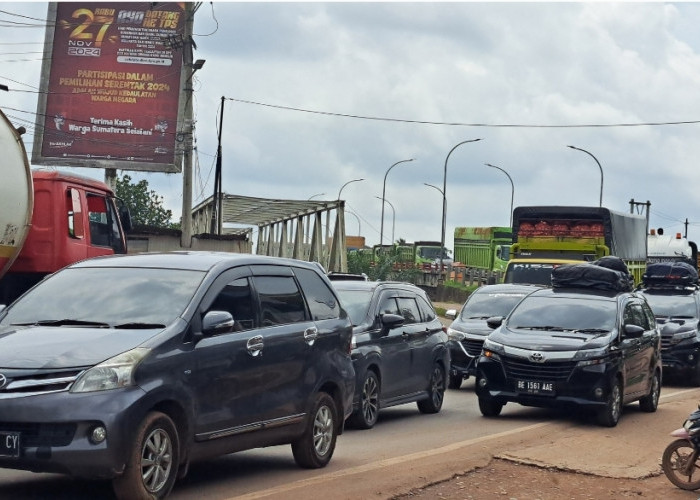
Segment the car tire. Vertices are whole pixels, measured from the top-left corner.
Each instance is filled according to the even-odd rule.
[[[448,388],[451,389],[460,389],[461,386],[464,379],[462,375],[460,374],[450,374],[448,378]]]
[[[504,405],[503,403],[500,403],[493,400],[479,397],[478,400],[479,408],[481,412],[484,417],[495,417],[499,416],[501,412]]]
[[[301,437],[292,443],[292,450],[295,462],[302,468],[312,469],[325,467],[332,457],[336,443],[339,426],[336,405],[331,396],[325,393],[318,393],[316,397],[307,421],[306,428]]]
[[[600,409],[597,415],[597,420],[599,425],[607,427],[616,427],[622,413],[623,401],[621,383],[619,379],[615,379],[614,384],[611,389],[610,393],[604,407]]]
[[[417,405],[420,412],[426,414],[434,414],[440,412],[443,404],[446,383],[445,378],[445,371],[441,365],[436,362],[433,366],[430,377],[430,381],[428,389],[428,398],[417,402]]]
[[[640,409],[645,412],[655,412],[657,409],[660,395],[661,383],[659,371],[655,371],[652,381],[651,381],[649,394],[643,397],[639,401]]]
[[[359,407],[351,416],[348,422],[352,427],[363,429],[369,429],[375,426],[378,419],[380,392],[380,386],[378,378],[374,371],[368,370],[365,374],[361,387]]]
[[[163,499],[169,494],[177,478],[180,450],[179,437],[175,424],[166,414],[159,412],[150,412],[137,429],[135,440],[132,445],[124,473],[112,481],[114,491],[117,498],[124,500],[146,500]]]

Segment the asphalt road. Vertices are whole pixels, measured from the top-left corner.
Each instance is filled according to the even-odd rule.
[[[238,453],[192,466],[189,475],[175,485],[171,498],[177,500],[189,499],[268,498],[282,499],[295,498],[387,498],[485,464],[496,454],[510,453],[526,461],[539,462],[569,460],[570,469],[585,468],[587,463],[600,465],[599,451],[617,449],[619,443],[634,443],[650,452],[639,473],[646,474],[649,467],[658,467],[659,454],[649,443],[662,450],[669,432],[680,424],[700,398],[700,390],[687,387],[663,387],[661,409],[653,415],[639,412],[636,404],[627,406],[619,426],[613,429],[600,428],[589,418],[508,404],[499,418],[487,419],[480,415],[474,394],[472,381],[467,381],[460,390],[447,392],[443,410],[437,415],[422,415],[413,404],[383,410],[376,428],[369,430],[348,430],[339,438],[335,454],[330,464],[322,470],[302,470],[295,466],[289,445]],[[80,481],[56,475],[0,470],[0,498],[37,499],[113,499],[109,483]],[[616,454],[607,452],[622,469],[639,466],[640,453],[623,449]],[[590,453],[571,453],[572,443],[585,442]]]

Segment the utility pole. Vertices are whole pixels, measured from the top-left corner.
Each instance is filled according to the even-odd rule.
[[[222,228],[222,153],[222,132],[225,97],[221,96],[221,108],[219,120],[218,142],[215,174],[214,191],[212,201],[212,212],[210,234],[221,234]]]
[[[181,224],[181,247],[186,248],[191,248],[192,228],[192,140],[194,128],[193,119],[193,91],[192,78],[194,73],[193,62],[193,42],[192,38],[195,8],[195,3],[187,2],[185,6],[185,38],[183,42],[183,60],[184,70],[182,74],[182,86],[185,102],[182,128],[183,152],[182,170],[183,176],[183,190]]]

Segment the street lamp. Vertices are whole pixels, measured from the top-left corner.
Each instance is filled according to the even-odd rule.
[[[600,197],[599,206],[602,207],[603,187],[604,178],[603,175],[603,170],[601,165],[597,158],[590,152],[580,148],[570,145],[566,147],[584,152],[591,156],[597,163],[600,170],[600,175],[601,179],[600,184]]]
[[[424,183],[424,185],[431,187],[437,190],[442,196],[443,192],[442,189],[434,185],[428,183]]]
[[[344,213],[353,215],[357,220],[358,222],[358,236],[361,236],[361,227],[360,218],[354,212],[347,210],[344,211],[346,212]]]
[[[508,178],[511,184],[511,196],[510,213],[510,217],[509,224],[512,230],[512,217],[513,211],[514,189],[514,184],[512,179],[508,172],[502,168],[488,163],[484,164],[489,167],[497,169],[503,172]]]
[[[385,196],[386,180],[389,173],[392,168],[401,163],[410,162],[415,159],[408,159],[406,160],[402,160],[395,163],[388,168],[385,174],[383,183],[382,200],[383,201],[382,206],[381,218],[380,231],[380,248],[383,243],[383,237],[384,215],[384,206]],[[393,233],[392,235],[392,244],[393,242]]]
[[[392,210],[392,238],[391,240],[393,245],[394,241],[395,233],[394,235],[395,223],[395,208],[392,203],[388,200],[384,198],[376,197],[378,199],[382,200],[382,204],[387,203],[391,206]],[[380,249],[382,245],[380,239]]]
[[[340,188],[338,195],[337,200],[340,200],[340,197],[343,189],[349,184],[355,182],[363,181],[366,179],[362,178],[358,178],[360,179],[354,179],[347,182]]]
[[[315,197],[319,196],[323,196],[327,193],[317,193],[319,194],[315,194],[308,198],[307,200],[310,200],[314,198]]]
[[[442,216],[441,241],[441,246],[440,269],[441,274],[443,270],[443,262],[442,253],[444,252],[445,244],[446,216],[446,186],[447,166],[449,158],[453,151],[459,146],[466,143],[476,142],[482,140],[480,139],[476,139],[463,141],[455,145],[449,152],[446,157],[444,165],[443,187],[442,192],[443,199]]]

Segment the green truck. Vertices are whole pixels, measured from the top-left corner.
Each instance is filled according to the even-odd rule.
[[[513,231],[514,239],[504,279],[505,283],[527,283],[551,285],[551,270],[560,264],[585,261],[593,261],[608,255],[620,257],[626,264],[636,283],[640,282],[646,266],[647,217],[613,211],[603,207],[557,206],[529,206],[515,208],[513,212]]]
[[[454,233],[454,261],[463,265],[468,269],[478,269],[497,272],[503,272],[509,259],[510,247],[512,243],[512,231],[510,227],[456,227]]]

